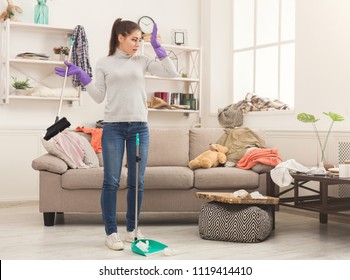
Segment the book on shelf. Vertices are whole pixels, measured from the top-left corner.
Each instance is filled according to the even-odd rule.
[[[50,58],[50,57],[44,54],[28,52],[23,52],[25,53],[20,53],[16,55],[16,58],[25,59],[30,59],[45,60],[49,60]]]
[[[159,102],[163,102],[159,108],[163,108],[167,107],[169,109],[182,109],[197,110],[198,108],[198,102],[193,93],[165,92],[154,92],[153,102],[150,102],[150,107],[152,108],[156,108],[153,103],[155,99]]]

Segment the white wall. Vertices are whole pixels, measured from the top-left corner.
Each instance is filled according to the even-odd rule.
[[[72,28],[79,24],[84,26],[89,42],[90,60],[93,70],[97,60],[102,57],[107,55],[110,33],[113,22],[119,17],[137,22],[140,17],[144,15],[150,16],[158,23],[158,31],[164,43],[171,43],[171,29],[186,29],[188,33],[188,45],[195,47],[200,47],[200,0],[178,0],[174,1],[166,0],[136,0],[131,2],[120,0],[83,1],[60,0],[48,0],[49,12],[49,25]],[[57,111],[58,101],[47,101],[15,100],[11,99],[9,104],[0,105],[0,168],[1,172],[0,181],[0,201],[24,199],[38,199],[38,173],[31,168],[31,160],[45,152],[41,146],[41,138],[47,127],[53,124]],[[97,104],[86,94],[83,98],[83,106],[76,104],[71,105],[64,103],[61,115],[66,117],[72,124],[72,128],[83,125],[87,127],[93,126],[97,120],[103,119],[104,104]],[[149,112],[149,124],[154,127],[189,127],[198,122],[198,114],[191,114],[187,117],[180,113],[174,113],[168,114],[160,112]],[[38,1],[32,0],[14,0],[14,3],[22,8],[25,13],[16,15],[18,19],[25,22],[33,22],[34,7]],[[0,7],[1,13],[5,8],[6,1],[0,0]]]
[[[168,0],[137,0],[130,3],[120,0],[84,1],[50,0],[46,2],[49,7],[49,25],[72,28],[79,24],[84,26],[89,42],[90,63],[93,69],[98,59],[107,55],[111,28],[115,19],[119,17],[137,22],[142,15],[150,15],[158,24],[158,29],[164,43],[171,43],[171,29],[188,29],[188,44],[195,47],[200,46],[200,0],[179,0],[175,2]],[[48,120],[54,121],[58,106],[58,102],[11,100],[10,104],[0,107],[0,128],[6,127],[15,128],[44,128],[48,126]],[[104,104],[98,105],[86,94],[83,98],[83,106],[75,105],[73,109],[69,104],[65,103],[62,110],[62,116],[66,116],[71,122],[73,127],[80,125],[93,125],[96,120],[103,119]],[[184,125],[189,126],[198,121],[196,115],[192,115],[188,118],[180,114],[170,116],[155,112],[148,115],[152,126],[163,126],[159,119],[168,119],[168,126],[174,126]],[[24,10],[23,14],[18,14],[17,19],[26,22],[33,22],[34,7],[38,1],[32,0],[17,0],[13,2]],[[0,10],[5,9],[0,6]]]
[[[253,128],[262,128],[270,130],[307,130],[311,127],[296,121],[296,115],[301,112],[309,112],[321,117],[323,111],[333,111],[346,116],[346,121],[336,125],[335,129],[349,130],[350,126],[350,24],[349,12],[350,8],[350,1],[344,0],[296,0],[296,34],[295,105],[294,112],[284,113],[253,113],[245,116],[244,125]],[[231,60],[227,52],[227,44],[220,40],[221,36],[215,36],[216,32],[225,28],[230,37],[232,29],[226,28],[228,11],[232,8],[232,1],[220,1],[206,0],[213,6],[221,11],[214,11],[215,17],[211,17],[212,26],[217,27],[212,30],[210,51],[212,60],[218,57],[221,62],[220,67],[210,68],[212,85],[221,81],[225,83],[226,74],[231,72]],[[212,98],[223,100],[223,106],[230,103],[226,94],[232,92],[228,90],[222,90],[218,85],[210,87]],[[207,126],[217,126],[216,114],[211,116],[206,112],[207,117],[203,120]],[[326,129],[329,124],[326,119],[318,123],[321,129]],[[222,57],[228,57],[225,62]],[[221,15],[225,18],[221,21]],[[225,75],[223,80],[222,73]]]
[[[350,10],[350,0],[296,0],[296,45],[295,110],[291,112],[273,113],[255,113],[245,116],[244,125],[253,128],[267,129],[268,142],[279,149],[285,160],[292,157],[305,164],[315,164],[319,156],[316,141],[309,125],[298,122],[295,116],[300,112],[305,111],[321,117],[319,124],[320,130],[326,130],[329,124],[328,119],[322,116],[322,111],[332,111],[345,115],[346,121],[335,124],[335,129],[344,137],[350,133],[350,94],[349,90],[350,60],[350,18],[348,14]],[[232,0],[147,0],[136,0],[129,4],[120,0],[100,0],[97,5],[95,1],[87,1],[49,0],[50,14],[50,23],[54,25],[73,26],[80,24],[85,27],[89,40],[91,61],[93,66],[99,57],[106,55],[111,24],[118,17],[137,21],[141,15],[150,15],[158,22],[159,31],[165,42],[170,41],[170,32],[171,28],[188,29],[189,45],[202,46],[203,50],[202,121],[203,126],[212,127],[219,126],[215,115],[210,115],[210,99],[221,99],[223,106],[231,102],[231,76],[230,37],[232,33],[230,13]],[[53,102],[37,102],[12,100],[8,105],[0,106],[0,170],[5,174],[0,177],[0,201],[26,197],[38,197],[38,182],[37,173],[30,168],[31,159],[43,152],[40,143],[40,133],[47,125],[49,120],[54,120],[57,104]],[[68,118],[74,126],[82,124],[88,125],[103,117],[103,106],[97,105],[86,95],[81,107],[68,108],[67,104],[61,114]],[[150,125],[171,127],[186,126],[196,121],[177,114],[158,113],[149,115]],[[24,20],[32,21],[33,8],[37,1],[15,0],[14,2],[25,10]],[[330,145],[328,153],[332,159],[336,160],[334,153],[334,145]]]

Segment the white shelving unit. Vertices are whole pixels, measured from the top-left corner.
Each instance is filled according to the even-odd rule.
[[[149,112],[158,112],[181,113],[188,115],[190,113],[196,113],[200,115],[201,103],[200,105],[201,95],[201,49],[192,47],[163,44],[161,45],[166,51],[170,52],[170,56],[176,65],[180,76],[175,78],[168,78],[158,77],[150,75],[146,75],[146,89],[150,100],[156,91],[164,91],[170,93],[174,92],[179,93],[191,93],[197,101],[197,106],[196,110],[186,109],[149,109]],[[141,48],[141,53],[150,57],[155,56],[153,49],[150,43],[146,42],[143,42]],[[182,77],[183,72],[187,74],[187,77]],[[152,85],[148,85],[147,81],[152,81]]]
[[[17,22],[7,20],[1,24],[0,34],[1,40],[0,69],[0,104],[9,103],[11,99],[42,100],[59,100],[59,94],[64,79],[54,74],[54,68],[58,66],[64,66],[63,61],[58,60],[58,55],[53,53],[53,48],[59,46],[69,46],[69,39],[74,30],[69,28],[64,28],[40,24],[36,24]],[[13,76],[17,77],[19,81],[28,77],[30,80],[30,84],[36,86],[43,86],[49,88],[48,92],[52,93],[51,89],[54,89],[55,94],[38,95],[35,91],[35,86],[31,95],[13,95],[14,90],[11,85]],[[70,77],[66,84],[67,90],[70,86],[70,91],[74,93],[74,96],[65,96],[63,100],[70,101],[77,101],[81,102],[81,97],[79,88],[73,88]],[[16,58],[17,54],[27,52],[44,54],[50,56],[50,60],[30,59]]]

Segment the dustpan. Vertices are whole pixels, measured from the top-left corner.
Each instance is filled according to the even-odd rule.
[[[150,239],[137,239],[138,223],[138,180],[139,168],[138,166],[141,159],[139,156],[139,133],[137,133],[136,136],[136,181],[135,204],[135,239],[133,243],[131,245],[131,249],[134,253],[139,254],[145,256],[147,256],[162,252],[164,249],[168,247],[168,246],[160,242]]]
[[[132,243],[131,248],[134,253],[145,256],[148,256],[162,252],[165,248],[168,248],[168,246],[160,242],[150,239],[139,239],[137,240],[136,240]],[[144,245],[140,246],[142,242]]]

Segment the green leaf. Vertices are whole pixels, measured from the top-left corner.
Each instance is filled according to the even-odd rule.
[[[297,115],[297,119],[302,122],[307,123],[314,123],[318,121],[320,119],[316,119],[314,115],[305,113],[301,113]]]
[[[345,118],[342,116],[338,114],[331,112],[325,113],[327,112],[324,112],[322,113],[330,117],[332,120],[332,121],[336,122],[335,121],[339,122],[344,120]]]

